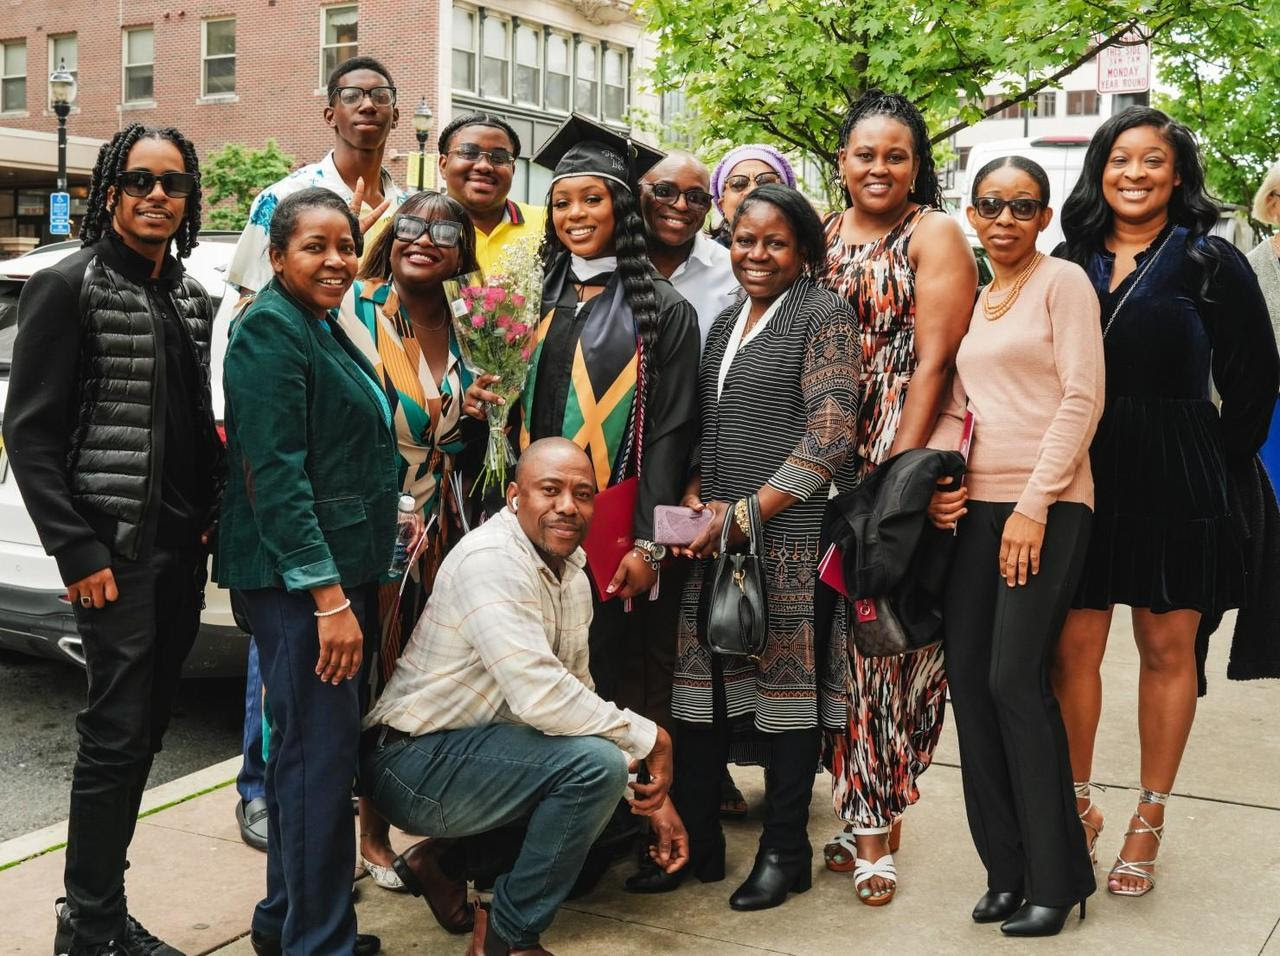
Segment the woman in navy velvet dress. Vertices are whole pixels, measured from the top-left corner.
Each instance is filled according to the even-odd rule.
[[[1064,256],[1085,268],[1100,298],[1106,360],[1106,406],[1090,451],[1096,490],[1096,513],[1083,578],[1059,645],[1054,681],[1069,739],[1080,816],[1091,851],[1103,822],[1089,798],[1089,778],[1101,703],[1100,668],[1114,604],[1130,605],[1141,664],[1139,681],[1140,799],[1107,884],[1112,894],[1139,897],[1151,889],[1168,798],[1194,717],[1197,692],[1196,634],[1202,619],[1242,605],[1245,587],[1244,529],[1229,477],[1233,468],[1249,464],[1267,435],[1280,369],[1265,303],[1253,272],[1244,257],[1224,240],[1207,235],[1220,215],[1205,193],[1203,173],[1192,132],[1155,109],[1134,106],[1107,121],[1092,138],[1079,182],[1063,208]],[[1211,399],[1211,380],[1221,397],[1220,412]]]

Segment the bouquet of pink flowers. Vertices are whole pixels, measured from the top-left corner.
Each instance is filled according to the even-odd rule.
[[[505,488],[508,469],[515,459],[505,432],[509,414],[523,389],[535,348],[541,305],[542,264],[537,241],[514,241],[505,248],[492,273],[486,277],[477,272],[446,282],[445,290],[450,302],[453,325],[463,362],[474,375],[494,374],[500,379],[486,387],[501,396],[506,403],[486,405],[489,433],[484,465],[479,480],[482,494],[493,487]]]

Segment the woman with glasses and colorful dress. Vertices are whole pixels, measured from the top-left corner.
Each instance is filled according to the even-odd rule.
[[[1060,712],[1049,683],[1049,663],[1079,579],[1088,539],[1093,488],[1087,451],[1104,402],[1104,365],[1097,302],[1082,268],[1038,252],[1036,240],[1051,219],[1049,180],[1041,166],[1018,155],[993,160],[975,173],[967,216],[991,262],[995,279],[981,293],[957,355],[952,399],[929,443],[934,448],[957,448],[967,411],[975,417],[975,431],[962,488],[952,490],[945,478],[929,509],[933,524],[958,535],[943,598],[945,664],[961,757],[962,780],[971,834],[987,874],[987,890],[971,913],[976,923],[1000,922],[1006,936],[1056,935],[1072,906],[1094,892],[1096,885],[1075,810],[1069,755]]]
[[[770,183],[781,183],[793,189],[796,185],[796,178],[790,163],[777,149],[766,144],[747,144],[730,149],[716,166],[711,177],[711,189],[713,200],[723,220],[714,235],[718,242],[729,247],[729,228],[738,207],[746,196],[759,186]]]
[[[894,454],[926,445],[942,408],[959,344],[968,327],[977,283],[976,263],[958,223],[944,213],[928,133],[919,110],[905,97],[871,89],[848,110],[843,126],[837,166],[848,208],[826,221],[827,261],[819,282],[849,299],[861,337],[862,382],[855,451],[864,475]],[[876,906],[891,902],[896,884],[891,834],[904,810],[918,799],[917,777],[929,766],[945,712],[945,683],[940,646],[895,657],[863,657],[838,628],[833,632],[823,678],[823,725],[828,729],[824,760],[833,777],[835,811],[848,827],[824,848],[828,869],[854,872],[859,901]]]
[[[474,228],[460,203],[436,191],[420,191],[407,198],[387,228],[367,248],[358,276],[339,311],[341,327],[373,366],[391,405],[398,449],[401,495],[410,495],[429,532],[406,572],[409,580],[384,583],[378,593],[380,640],[372,665],[373,700],[390,677],[404,644],[427,602],[436,569],[448,549],[466,531],[461,477],[454,468],[468,438],[483,438],[483,430],[461,413],[462,397],[474,378],[461,361],[442,282],[476,269]],[[360,801],[360,861],[378,885],[398,889],[405,884],[392,868],[396,854],[388,842],[388,826],[366,799]]]
[[[1252,268],[1232,245],[1210,234],[1220,217],[1217,205],[1207,196],[1197,144],[1190,130],[1156,109],[1132,106],[1101,125],[1088,147],[1079,181],[1062,209],[1065,243],[1058,253],[1085,269],[1100,301],[1106,363],[1106,405],[1090,450],[1097,503],[1084,574],[1058,648],[1053,683],[1064,715],[1078,797],[1078,813],[1091,850],[1103,826],[1102,815],[1088,798],[1102,694],[1100,669],[1116,603],[1130,606],[1139,659],[1138,724],[1141,758],[1138,804],[1107,882],[1109,893],[1142,897],[1155,886],[1155,862],[1164,828],[1164,811],[1193,722],[1198,689],[1197,638],[1202,619],[1242,605],[1247,586],[1245,537],[1248,512],[1241,508],[1230,476],[1250,467],[1266,436],[1280,381],[1280,362],[1265,303]],[[1211,382],[1221,397],[1220,410],[1212,401]]]

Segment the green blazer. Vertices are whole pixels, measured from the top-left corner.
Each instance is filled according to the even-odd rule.
[[[229,477],[222,504],[214,578],[224,587],[241,589],[282,588],[293,592],[333,583],[351,587],[378,581],[391,564],[397,518],[398,460],[388,399],[376,384],[376,372],[333,319],[317,320],[272,278],[232,327],[224,364],[225,417]]]

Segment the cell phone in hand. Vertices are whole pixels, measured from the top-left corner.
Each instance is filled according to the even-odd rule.
[[[703,532],[713,519],[713,512],[709,507],[697,512],[691,508],[680,506],[656,505],[654,511],[654,543],[668,546],[683,547],[688,546]]]

